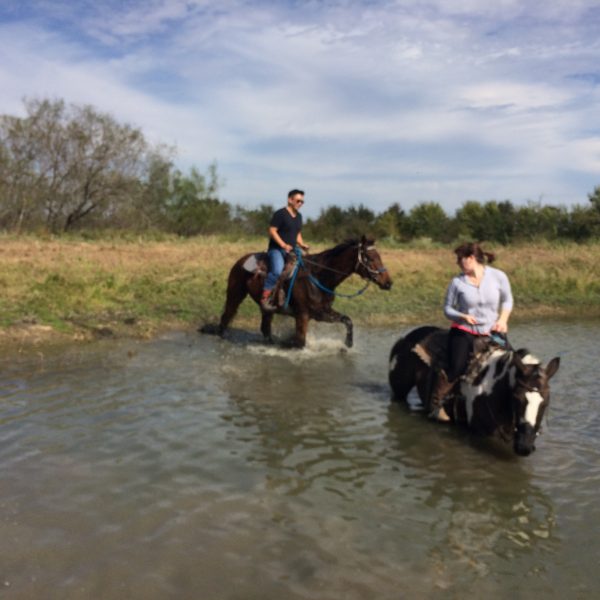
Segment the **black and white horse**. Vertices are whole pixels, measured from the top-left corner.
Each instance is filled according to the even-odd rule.
[[[507,441],[512,441],[514,450],[518,455],[527,456],[535,449],[535,439],[540,433],[543,416],[550,400],[549,381],[559,368],[560,359],[556,357],[544,367],[537,358],[524,349],[515,351],[504,349],[484,339],[477,346],[466,374],[462,377],[453,394],[445,402],[446,411],[454,423],[463,424],[473,431],[487,435],[497,434]],[[447,330],[425,326],[412,331],[396,342],[390,353],[389,380],[395,400],[405,401],[410,390],[416,386],[420,399],[428,411],[436,371],[444,366]]]

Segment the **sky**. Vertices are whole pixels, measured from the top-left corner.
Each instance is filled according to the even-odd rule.
[[[0,114],[25,116],[23,98],[63,99],[70,104],[90,104],[121,122],[139,127],[151,143],[176,146],[176,165],[185,172],[194,166],[204,173],[214,161],[222,182],[221,199],[250,209],[263,204],[283,206],[290,188],[306,190],[305,215],[316,218],[326,206],[367,206],[379,214],[396,202],[406,211],[423,202],[438,202],[450,215],[466,201],[510,200],[515,206],[532,202],[558,206],[585,205],[600,179],[600,0],[331,0],[212,0],[1,0],[0,5]]]

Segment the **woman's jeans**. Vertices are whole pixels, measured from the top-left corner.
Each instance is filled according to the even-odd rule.
[[[270,291],[274,288],[276,283],[284,268],[286,255],[287,253],[282,249],[268,249],[269,271],[265,280],[264,286],[264,290],[268,290]]]

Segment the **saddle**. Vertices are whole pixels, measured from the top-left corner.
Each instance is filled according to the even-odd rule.
[[[273,303],[276,308],[280,309],[284,306],[285,302],[287,286],[285,285],[291,278],[294,272],[296,264],[296,255],[291,253],[286,258],[284,268],[273,290]],[[249,273],[253,274],[253,278],[265,278],[268,273],[268,252],[259,252],[251,255],[242,263],[242,268]]]
[[[257,252],[249,256],[242,265],[242,268],[246,271],[255,275],[261,276],[266,276],[268,272],[268,252]],[[294,254],[290,254],[286,259],[284,269],[281,275],[282,279],[289,279],[293,271],[293,267],[296,262],[296,258]]]
[[[415,345],[412,350],[423,362],[434,370],[443,370],[447,371],[448,367],[447,356],[448,330],[437,330],[428,335],[420,342]],[[470,359],[465,378],[477,375],[479,368],[493,352],[502,347],[497,341],[487,336],[477,336],[474,341],[473,353]]]

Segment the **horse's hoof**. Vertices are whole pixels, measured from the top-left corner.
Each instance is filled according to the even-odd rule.
[[[207,323],[209,324],[205,324],[198,328],[197,332],[201,333],[213,335],[222,335],[222,333],[219,326],[218,325]]]

